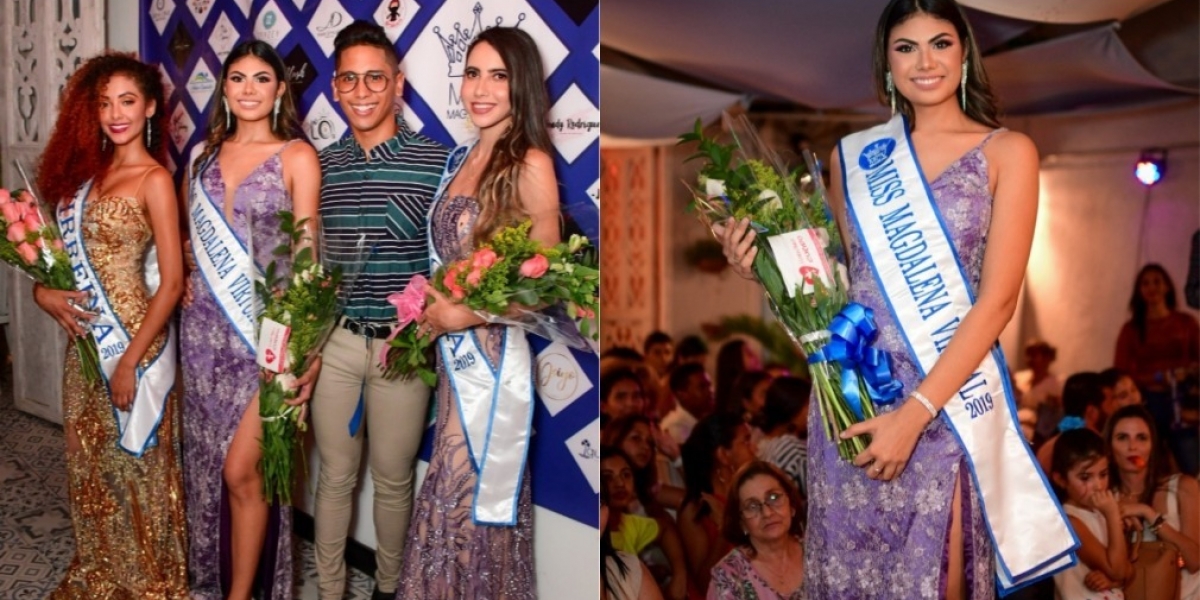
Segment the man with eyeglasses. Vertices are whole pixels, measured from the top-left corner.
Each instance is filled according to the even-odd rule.
[[[344,316],[322,351],[322,367],[312,400],[313,425],[320,462],[315,509],[315,552],[321,599],[342,599],[345,585],[344,551],[353,509],[364,431],[370,439],[368,454],[374,489],[374,521],[376,537],[376,586],[372,599],[394,597],[412,506],[415,461],[426,419],[430,389],[419,380],[385,380],[378,364],[381,349],[396,320],[396,309],[386,301],[389,294],[403,290],[413,275],[428,273],[427,217],[449,149],[408,129],[398,109],[404,81],[395,49],[380,26],[359,20],[341,31],[335,39],[333,93],[347,119],[352,134],[320,151],[322,178],[320,213],[326,259],[347,264],[349,295]],[[359,272],[353,249],[364,238],[370,250]]]

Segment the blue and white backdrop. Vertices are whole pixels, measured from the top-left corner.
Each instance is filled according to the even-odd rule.
[[[549,123],[556,150],[554,159],[564,213],[595,243],[599,238],[599,19],[598,0],[141,0],[140,47],[142,59],[160,65],[167,88],[172,127],[171,166],[182,165],[194,145],[201,142],[222,62],[236,43],[254,37],[271,42],[285,59],[308,138],[318,150],[348,134],[347,124],[331,94],[333,40],[339,30],[358,18],[382,24],[399,51],[406,80],[403,101],[404,118],[412,128],[452,147],[472,136],[459,93],[467,46],[479,30],[498,25],[522,27],[536,39],[542,54],[552,108]],[[541,597],[576,597],[581,588],[593,594],[598,576],[579,577],[597,571],[596,529],[599,476],[598,363],[594,355],[534,339],[538,355],[539,390],[530,460],[536,515],[537,555]],[[368,476],[361,490],[355,538],[374,546],[369,505],[371,487]],[[429,434],[423,452],[429,453]]]

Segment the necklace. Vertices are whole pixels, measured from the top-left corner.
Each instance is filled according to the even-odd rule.
[[[803,576],[803,569],[790,569],[794,562],[794,549],[798,551],[798,541],[791,537],[790,542],[784,551],[782,559],[778,561],[778,568],[768,563],[763,555],[758,555],[758,566],[761,566],[769,577],[767,583],[778,591],[789,593],[795,590]]]

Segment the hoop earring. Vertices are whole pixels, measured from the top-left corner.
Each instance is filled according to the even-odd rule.
[[[896,98],[895,87],[892,75],[890,71],[885,74],[886,89],[888,94],[891,109],[891,113],[894,117],[897,111],[896,106]]]
[[[277,120],[280,107],[281,98],[277,97],[274,103],[274,107],[272,113],[272,130],[277,129]]]
[[[225,116],[226,132],[232,129],[231,118],[231,114],[227,100],[227,98],[222,98],[223,108],[224,108]]]
[[[967,98],[968,65],[968,62],[965,58],[962,65],[962,70],[960,86],[961,106],[963,111],[966,112]]]

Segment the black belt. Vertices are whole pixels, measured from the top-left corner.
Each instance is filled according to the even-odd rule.
[[[384,339],[389,336],[395,324],[391,323],[382,323],[358,321],[348,318],[343,318],[341,326],[355,335],[376,339]]]

